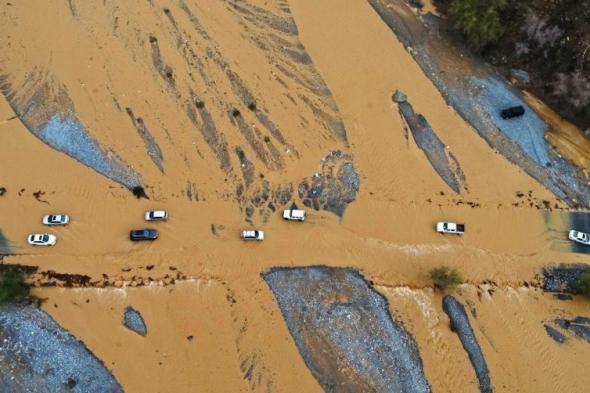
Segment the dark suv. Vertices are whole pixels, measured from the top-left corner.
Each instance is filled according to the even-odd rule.
[[[154,229],[140,229],[138,230],[131,230],[130,233],[130,240],[134,241],[147,240],[153,240],[157,239],[158,235],[158,232]]]

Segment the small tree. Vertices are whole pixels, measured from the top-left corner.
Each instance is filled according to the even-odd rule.
[[[4,305],[20,301],[24,299],[28,296],[28,288],[24,281],[24,274],[18,269],[12,266],[5,266],[3,270],[0,273],[0,305]]]
[[[430,277],[432,281],[435,288],[444,291],[450,290],[457,286],[462,280],[460,273],[456,269],[445,266],[440,266],[430,270]]]
[[[505,25],[502,20],[501,13],[506,7],[508,3],[507,0],[453,0],[448,10],[448,16],[450,21],[454,27],[465,35],[468,42],[474,49],[479,50],[483,48],[487,45],[498,40],[505,33]]]
[[[578,291],[587,298],[590,299],[590,271],[587,271],[580,276],[578,280],[577,287]]]

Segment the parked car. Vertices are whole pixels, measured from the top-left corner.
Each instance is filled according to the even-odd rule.
[[[64,214],[51,214],[53,215],[48,215],[44,216],[42,221],[44,225],[67,225],[69,222],[69,216]]]
[[[520,106],[515,106],[503,109],[500,113],[501,117],[506,120],[524,115],[525,111],[525,107],[518,105]]]
[[[283,212],[283,218],[286,220],[300,221],[304,221],[305,217],[305,212],[304,210],[294,209],[285,209]]]
[[[136,230],[131,230],[130,233],[130,240],[134,241],[149,240],[154,240],[158,238],[158,232],[154,229],[140,229]]]
[[[436,228],[437,232],[441,233],[458,234],[463,234],[465,231],[465,225],[463,224],[459,224],[451,222],[438,222],[436,226]]]
[[[28,236],[28,242],[30,245],[39,246],[51,246],[55,245],[56,241],[57,240],[55,235],[45,233],[43,234],[32,234]]]
[[[168,218],[168,214],[166,211],[160,210],[157,210],[153,211],[147,211],[145,214],[145,220],[148,221],[166,221]]]
[[[585,233],[574,230],[570,230],[569,233],[569,239],[575,242],[586,245],[590,245],[590,234]]]
[[[264,232],[260,230],[243,230],[241,234],[242,241],[243,240],[255,240],[262,241],[264,238]]]

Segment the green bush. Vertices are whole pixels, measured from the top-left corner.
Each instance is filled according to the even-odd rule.
[[[585,296],[586,298],[590,299],[590,271],[582,274],[578,280],[578,283],[577,288],[581,294]]]
[[[456,269],[445,266],[440,266],[430,270],[430,277],[435,288],[443,291],[450,290],[457,286],[462,280],[460,273]]]
[[[474,49],[479,50],[491,43],[495,42],[501,38],[505,31],[505,25],[501,14],[508,4],[507,0],[453,0],[448,9],[448,14],[449,20],[454,27],[465,35],[468,42]]]
[[[20,301],[28,297],[28,288],[24,281],[24,274],[18,269],[12,266],[5,266],[3,270],[0,273],[0,305],[4,305]]]

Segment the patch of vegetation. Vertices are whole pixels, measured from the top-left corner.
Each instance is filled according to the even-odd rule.
[[[499,40],[505,32],[505,23],[502,17],[502,12],[507,6],[507,0],[455,0],[450,3],[448,10],[448,16],[451,23],[455,28],[464,34],[468,42],[474,49],[479,50],[490,44]]]
[[[462,280],[460,273],[455,269],[447,266],[441,265],[441,266],[431,269],[429,273],[430,277],[435,288],[436,289],[443,291],[451,290],[457,286]]]
[[[581,275],[578,281],[577,286],[578,291],[587,298],[590,299],[590,271],[587,271]]]
[[[18,302],[23,300],[29,296],[29,289],[24,281],[25,277],[22,271],[13,266],[5,266],[0,272],[0,306]]]
[[[131,191],[135,197],[139,199],[142,198],[149,199],[148,195],[146,194],[145,189],[141,186],[136,186],[132,188]]]
[[[257,109],[257,107],[256,102],[252,102],[248,104],[248,109],[252,111],[256,111]]]
[[[233,117],[237,117],[241,115],[240,111],[237,109],[233,109],[232,111],[232,115]]]
[[[201,109],[205,107],[205,103],[201,100],[198,100],[198,98],[195,102],[196,107],[199,109]]]
[[[588,22],[590,18],[590,0],[525,0],[519,1],[497,0],[436,0],[436,5],[439,12],[446,17],[452,29],[461,35],[460,41],[468,43],[471,48],[483,55],[486,60],[497,66],[503,67],[506,75],[511,75],[510,70],[525,71],[527,76],[522,83],[537,96],[557,110],[559,114],[580,127],[590,138],[590,30]]]

